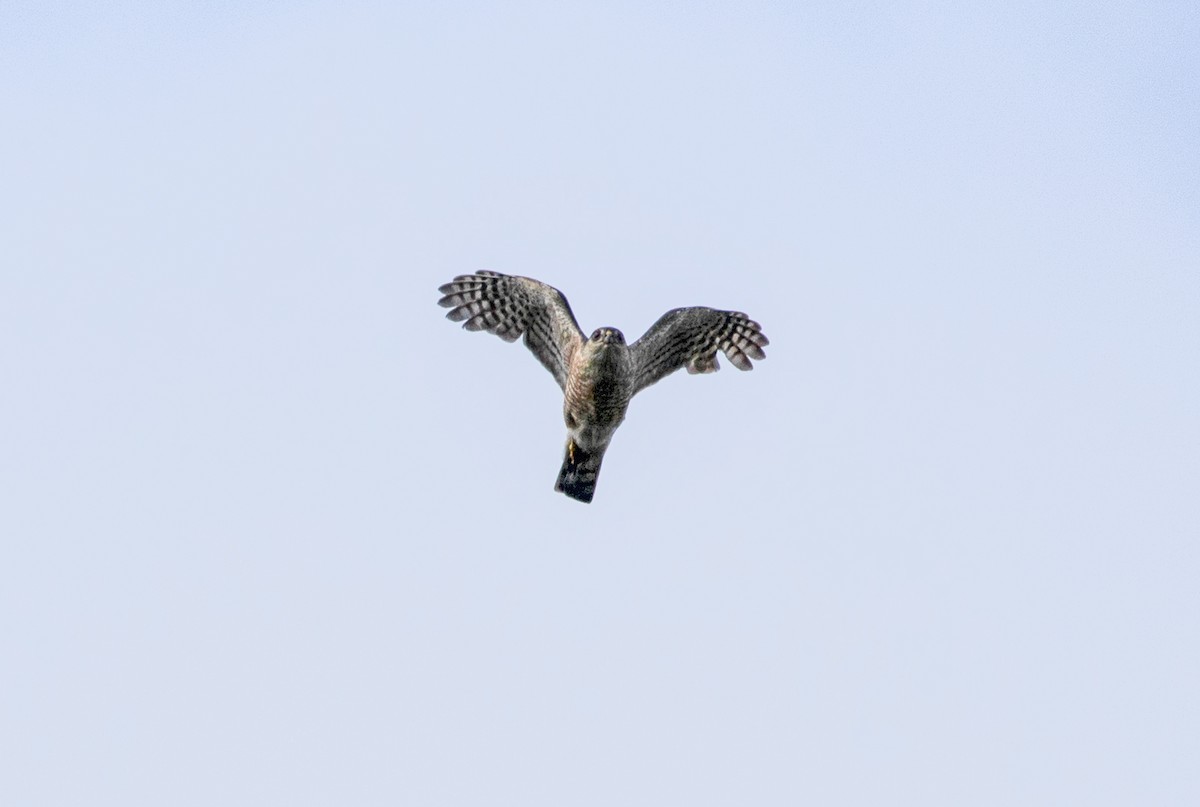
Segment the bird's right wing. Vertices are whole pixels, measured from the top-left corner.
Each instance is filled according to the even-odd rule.
[[[758,323],[751,320],[743,313],[702,307],[686,307],[672,310],[661,317],[631,348],[635,370],[634,392],[640,391],[680,368],[687,367],[689,373],[709,373],[719,370],[716,353],[720,350],[724,352],[734,366],[741,370],[752,370],[751,358],[760,360],[766,357],[762,349],[770,343]]]
[[[551,373],[559,385],[565,389],[571,358],[584,342],[584,337],[564,296],[557,289],[533,279],[487,271],[459,276],[438,289],[443,295],[438,304],[449,309],[447,319],[464,323],[464,328],[473,331],[486,330],[510,342],[516,340],[523,332],[525,344]]]

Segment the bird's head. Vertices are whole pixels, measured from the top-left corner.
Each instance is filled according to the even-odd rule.
[[[592,334],[589,341],[609,345],[625,345],[625,340],[621,331],[615,328],[609,327],[602,327],[595,330]]]

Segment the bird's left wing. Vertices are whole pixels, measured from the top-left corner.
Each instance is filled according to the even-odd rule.
[[[464,323],[464,329],[475,331],[485,330],[511,342],[523,334],[525,344],[551,373],[561,388],[565,388],[571,358],[585,340],[564,295],[555,288],[530,278],[506,275],[496,272],[483,271],[468,275],[459,276],[438,289],[443,295],[438,304],[449,309],[447,319]]]
[[[718,371],[717,352],[722,350],[734,366],[741,370],[752,370],[751,358],[760,360],[766,357],[762,349],[770,343],[758,323],[751,320],[744,313],[701,307],[676,308],[662,316],[631,348],[635,371],[634,392],[639,391],[681,368],[686,367],[689,373],[707,373]]]

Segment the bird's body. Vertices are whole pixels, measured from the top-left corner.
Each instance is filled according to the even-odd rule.
[[[572,437],[582,446],[593,448],[605,443],[624,418],[633,392],[632,381],[632,360],[629,349],[622,341],[588,340],[582,347],[578,371],[570,376],[564,394],[564,419]]]
[[[580,500],[590,501],[603,456],[616,429],[624,419],[633,391],[632,355],[619,331],[612,329],[599,329],[600,338],[590,339],[581,347],[577,371],[569,376],[564,395],[563,417],[568,430],[568,442],[563,465],[555,489]]]
[[[763,349],[769,342],[758,325],[741,313],[701,307],[683,308],[668,312],[638,341],[628,346],[621,331],[610,327],[599,328],[585,339],[562,293],[534,279],[489,272],[461,276],[441,287],[441,306],[451,308],[446,317],[463,323],[468,330],[488,330],[511,342],[523,334],[527,345],[554,376],[564,393],[563,417],[569,433],[564,460],[555,488],[574,499],[590,503],[605,451],[624,418],[633,395],[683,366],[692,374],[717,371],[716,351],[722,350],[739,369],[751,370],[750,358],[764,359]]]

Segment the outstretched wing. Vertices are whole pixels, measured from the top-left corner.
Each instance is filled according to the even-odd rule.
[[[555,378],[561,388],[565,388],[571,358],[583,343],[584,337],[564,296],[555,288],[530,278],[506,275],[483,270],[474,274],[459,276],[438,289],[443,295],[438,304],[449,309],[447,319],[464,322],[464,328],[473,331],[486,330],[509,342],[514,341],[523,333],[526,345]]]
[[[635,371],[635,393],[685,366],[690,373],[705,373],[718,371],[717,350],[723,351],[733,365],[742,370],[752,370],[751,358],[760,360],[766,358],[762,348],[770,344],[759,325],[742,313],[702,307],[677,308],[662,316],[631,348]]]

